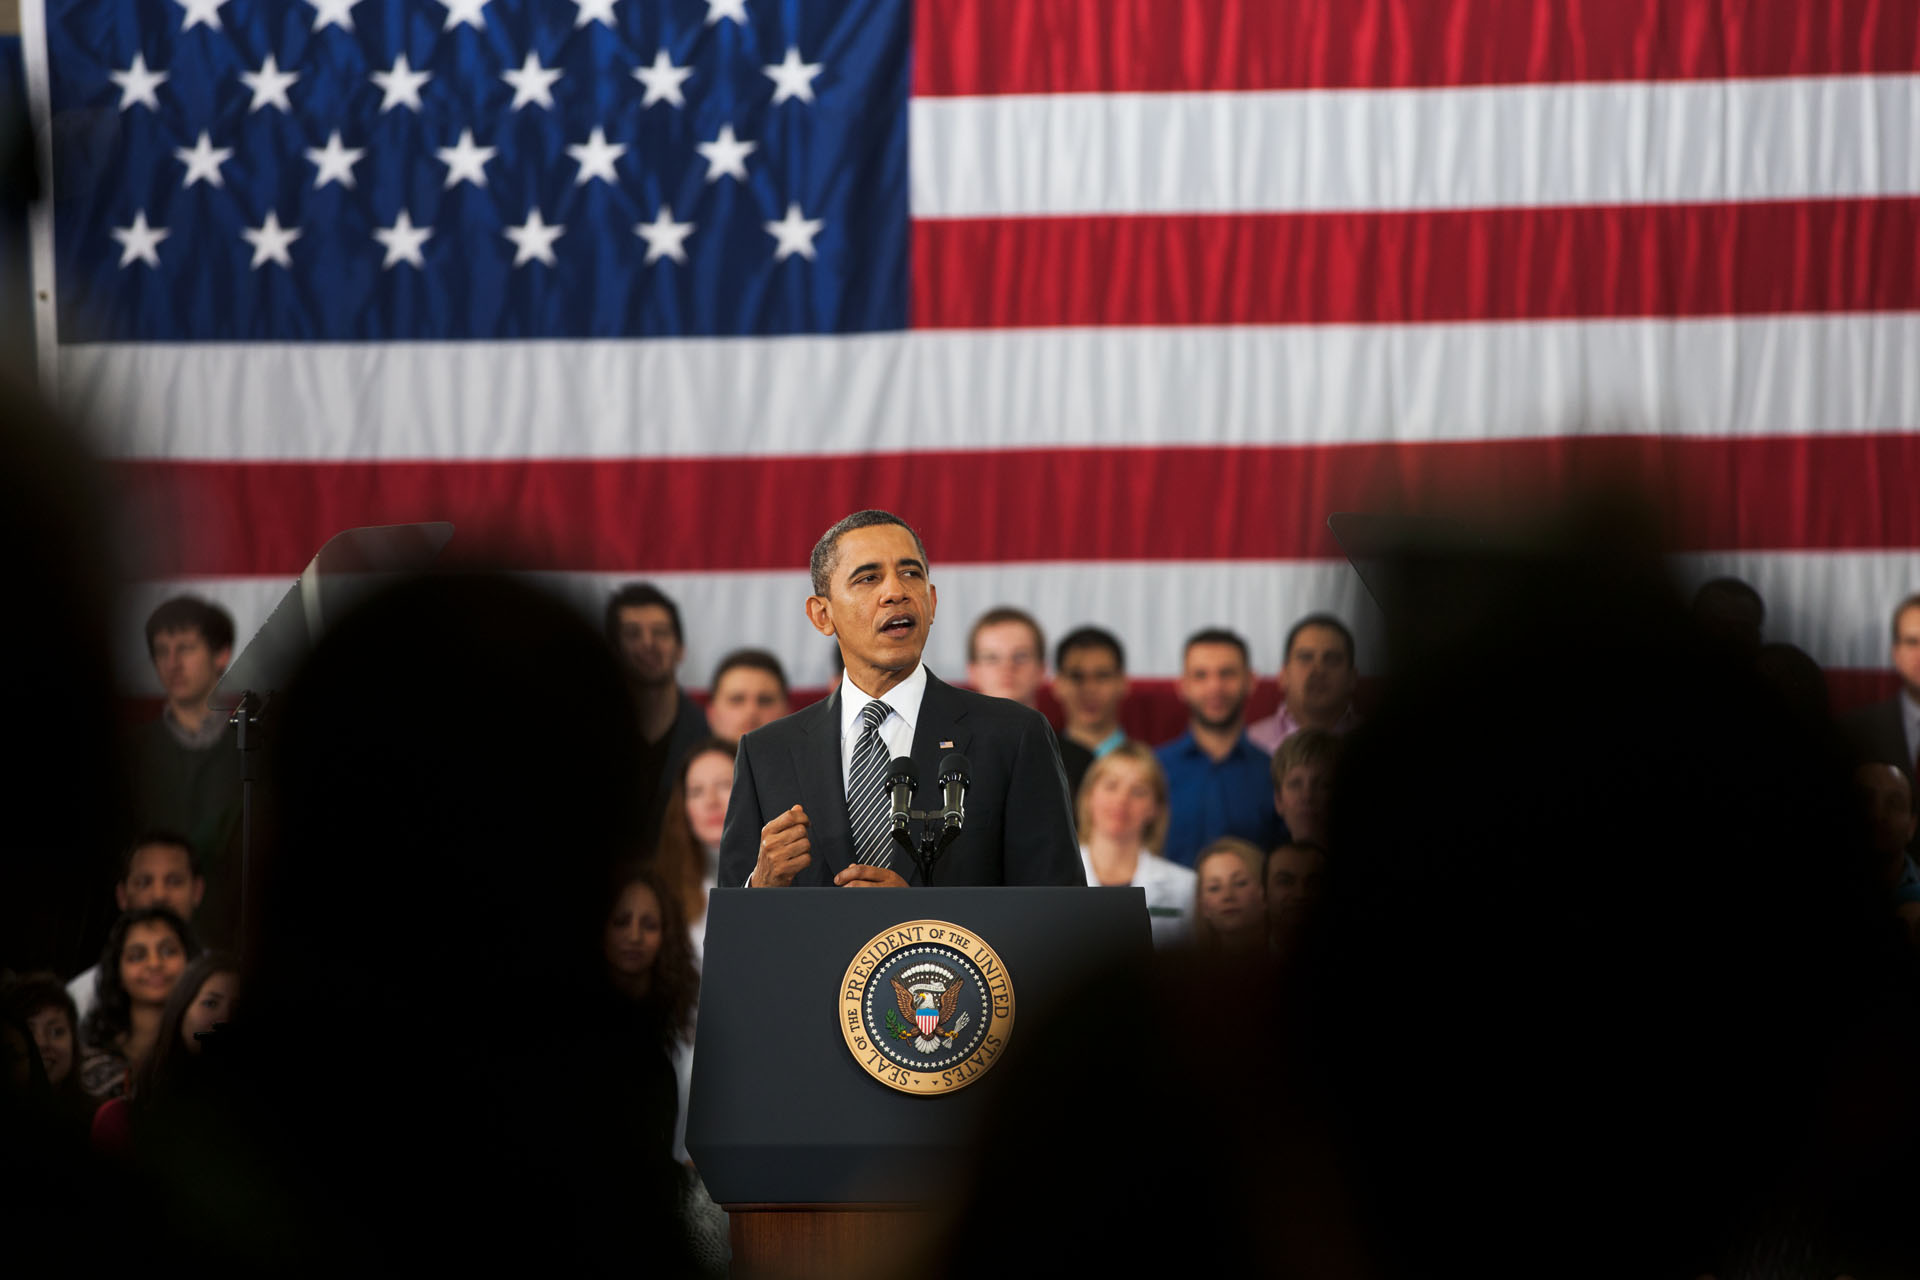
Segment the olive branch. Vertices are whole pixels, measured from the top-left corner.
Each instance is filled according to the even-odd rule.
[[[914,1029],[908,1028],[901,1023],[894,1009],[888,1008],[885,1012],[885,1024],[888,1030],[896,1039],[903,1040],[914,1038],[916,1033]]]

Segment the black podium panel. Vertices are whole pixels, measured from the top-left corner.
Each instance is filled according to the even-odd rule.
[[[964,1176],[958,1158],[1006,1077],[1019,1070],[1023,1040],[1094,972],[1151,951],[1150,927],[1140,888],[719,889],[712,892],[686,1141],[710,1194],[721,1204],[921,1202],[940,1198]],[[842,984],[849,966],[871,939],[896,925],[926,918],[965,928],[999,955],[1012,986],[1015,1012],[1005,1051],[991,1069],[967,1087],[931,1096],[902,1093],[869,1076],[847,1047],[840,1021]]]

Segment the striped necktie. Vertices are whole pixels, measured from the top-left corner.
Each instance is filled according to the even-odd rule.
[[[886,867],[891,859],[890,841],[891,810],[885,787],[885,772],[889,762],[888,749],[879,732],[880,725],[891,713],[890,705],[873,699],[862,710],[863,728],[856,742],[852,758],[847,795],[851,829],[854,837],[855,862]]]

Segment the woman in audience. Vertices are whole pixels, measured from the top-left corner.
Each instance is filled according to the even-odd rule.
[[[663,1046],[690,1040],[699,981],[678,896],[668,891],[663,878],[645,866],[628,869],[619,877],[605,930],[604,949],[610,975],[616,988],[645,1014]]]
[[[731,790],[735,753],[734,744],[711,737],[695,745],[683,763],[665,808],[655,862],[666,891],[677,899],[690,936],[696,968],[703,958],[705,918],[708,891],[716,885],[719,846]]]
[[[1089,884],[1097,886],[1136,886],[1144,888],[1154,945],[1162,948],[1190,941],[1196,876],[1193,871],[1158,856],[1168,821],[1168,788],[1165,776],[1150,747],[1129,740],[1092,762],[1081,785],[1076,808],[1076,823],[1083,840],[1081,852]]]
[[[95,1006],[83,1025],[84,1052],[80,1065],[82,1086],[95,1100],[116,1097],[125,1091],[129,1069],[157,1043],[165,1005],[186,966],[200,951],[190,928],[171,909],[155,906],[126,912],[116,921],[103,951],[97,979]]]
[[[198,1038],[230,1019],[240,983],[237,960],[225,952],[210,951],[201,955],[183,974],[164,1008],[155,1047],[133,1070],[132,1092],[141,1107],[189,1088],[200,1068],[203,1045]]]
[[[1264,856],[1251,842],[1231,836],[1219,838],[1201,850],[1195,865],[1197,889],[1195,908],[1194,937],[1201,948],[1237,952],[1259,952],[1265,948],[1266,932],[1262,878]]]
[[[0,1012],[23,1024],[32,1036],[48,1080],[56,1113],[63,1126],[71,1128],[78,1136],[84,1136],[95,1105],[81,1087],[77,1061],[79,1051],[78,1016],[72,997],[54,974],[41,972],[13,979],[0,988]]]

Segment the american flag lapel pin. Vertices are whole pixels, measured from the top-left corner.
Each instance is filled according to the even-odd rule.
[[[951,740],[943,740],[938,745],[940,749],[952,749],[955,743]]]

